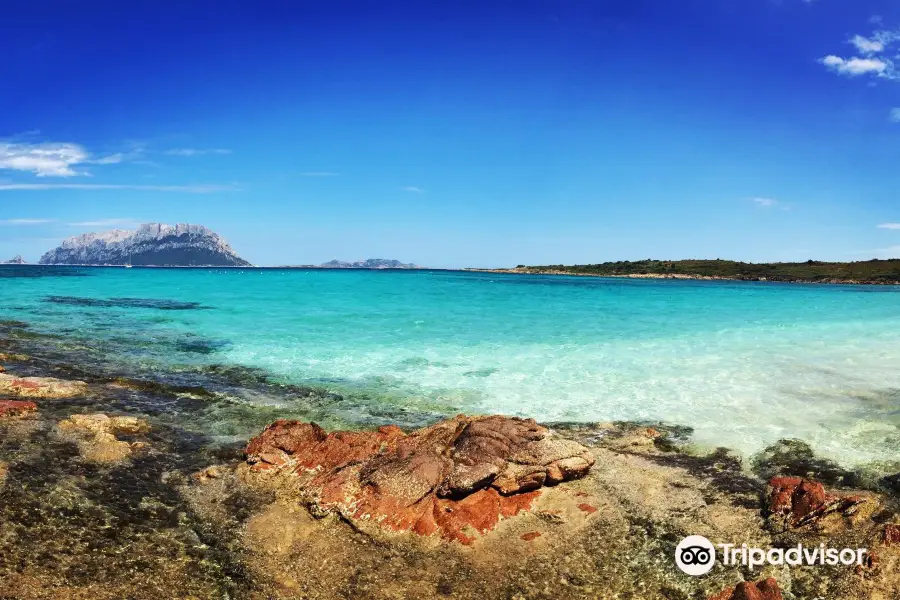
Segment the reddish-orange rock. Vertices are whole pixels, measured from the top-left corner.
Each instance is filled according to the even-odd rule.
[[[771,515],[782,518],[787,525],[794,527],[808,523],[832,512],[845,512],[866,500],[859,496],[840,496],[827,493],[821,483],[796,477],[775,477],[769,481],[768,510]]]
[[[34,402],[26,401],[4,400],[0,400],[0,418],[9,417],[16,417],[33,412],[37,410],[37,406]]]
[[[598,508],[586,503],[582,503],[577,506],[580,510],[588,514],[592,514],[597,512]]]
[[[533,531],[520,535],[521,539],[525,541],[532,541],[542,535],[540,531]]]
[[[887,545],[893,545],[900,544],[900,524],[889,524],[885,526],[883,534],[883,543]]]
[[[316,424],[279,420],[250,442],[245,453],[253,471],[275,469],[296,475],[300,491],[314,512],[337,512],[349,520],[372,521],[385,528],[400,531],[412,531],[424,535],[436,534],[468,544],[495,527],[499,520],[529,509],[542,486],[585,476],[595,460],[588,449],[575,442],[559,439],[532,420],[498,416],[468,417],[462,415],[407,434],[395,426],[382,427],[375,431],[327,433]]]
[[[774,577],[756,582],[742,582],[733,588],[729,588],[721,592],[710,597],[709,600],[784,600],[780,589]]]

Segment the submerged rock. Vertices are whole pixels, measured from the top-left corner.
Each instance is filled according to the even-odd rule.
[[[0,398],[0,419],[4,418],[17,417],[32,413],[37,410],[37,406],[34,402],[26,401],[4,400]]]
[[[148,423],[134,417],[111,417],[100,413],[87,415],[74,415],[58,424],[61,431],[70,433],[74,435],[82,457],[88,461],[101,463],[118,462],[130,457],[134,451],[142,448],[146,445],[141,442],[130,442],[117,439],[116,434],[133,435],[150,431]]]
[[[18,377],[5,373],[0,373],[0,393],[29,398],[37,398],[54,399],[74,397],[83,394],[86,389],[86,384],[81,381],[69,381],[46,377]]]
[[[762,479],[767,481],[775,477],[798,477],[816,480],[828,485],[859,486],[862,482],[861,473],[847,470],[831,460],[817,456],[808,443],[797,439],[781,439],[753,456],[751,463],[752,471]]]
[[[65,305],[98,308],[138,308],[168,310],[193,310],[207,308],[197,302],[185,302],[163,299],[137,298],[111,298],[105,299],[69,296],[49,296],[43,299],[46,302]]]
[[[473,543],[476,535],[488,532],[502,519],[529,508],[541,487],[584,476],[595,461],[592,453],[579,443],[558,438],[532,420],[499,416],[477,417],[459,416],[408,434],[393,425],[370,432],[335,432],[328,434],[316,424],[278,420],[250,442],[246,450],[247,460],[253,470],[260,471],[276,468],[297,474],[299,490],[313,511],[320,514],[336,513],[355,522],[371,521],[387,529],[428,535],[435,534],[467,544]]]
[[[709,600],[784,600],[780,589],[774,577],[756,582],[742,582],[733,588],[729,588],[709,598]]]

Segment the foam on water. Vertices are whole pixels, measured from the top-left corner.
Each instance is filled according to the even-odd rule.
[[[227,363],[261,368],[285,383],[320,385],[353,397],[352,418],[362,423],[392,412],[429,415],[463,412],[501,412],[551,421],[646,420],[693,426],[698,444],[724,445],[749,454],[782,437],[804,438],[818,452],[847,464],[896,459],[900,444],[900,291],[897,287],[793,285],[750,283],[606,279],[437,272],[134,269],[86,269],[87,277],[0,277],[0,317],[30,321],[35,329],[79,334],[125,367],[136,364],[163,371],[194,365]],[[154,302],[52,302],[51,297],[150,299],[199,304],[207,310],[160,310]],[[245,401],[266,404],[256,393]]]

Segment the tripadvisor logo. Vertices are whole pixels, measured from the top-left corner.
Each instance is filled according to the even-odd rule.
[[[683,539],[676,548],[675,557],[676,565],[684,572],[689,575],[697,576],[705,574],[711,570],[715,562],[716,554],[715,548],[711,542],[705,537],[697,535],[692,535]]]
[[[810,548],[799,543],[796,547],[766,549],[750,547],[745,543],[739,546],[735,544],[712,544],[707,538],[697,535],[692,535],[683,539],[675,549],[675,561],[678,568],[688,575],[699,576],[710,572],[716,561],[716,548],[721,549],[721,562],[727,566],[743,565],[752,569],[765,565],[826,565],[830,566],[843,565],[863,565],[866,548],[827,548],[824,543]]]

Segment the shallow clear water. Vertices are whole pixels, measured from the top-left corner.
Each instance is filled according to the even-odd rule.
[[[416,426],[445,414],[499,412],[550,421],[646,420],[693,426],[698,444],[727,446],[749,454],[782,437],[802,438],[820,453],[848,464],[897,459],[900,437],[900,286],[786,285],[769,283],[614,279],[426,271],[87,268],[43,271],[34,267],[3,267],[0,276],[0,319],[26,320],[33,331],[66,335],[60,346],[111,371],[175,380],[213,365],[255,366],[277,383],[307,386],[339,395],[341,401],[311,400],[294,391],[246,384],[229,390],[231,409],[204,413],[209,433],[244,433],[228,421],[251,412],[297,414],[352,424],[395,422]],[[147,299],[174,301],[157,305]]]

